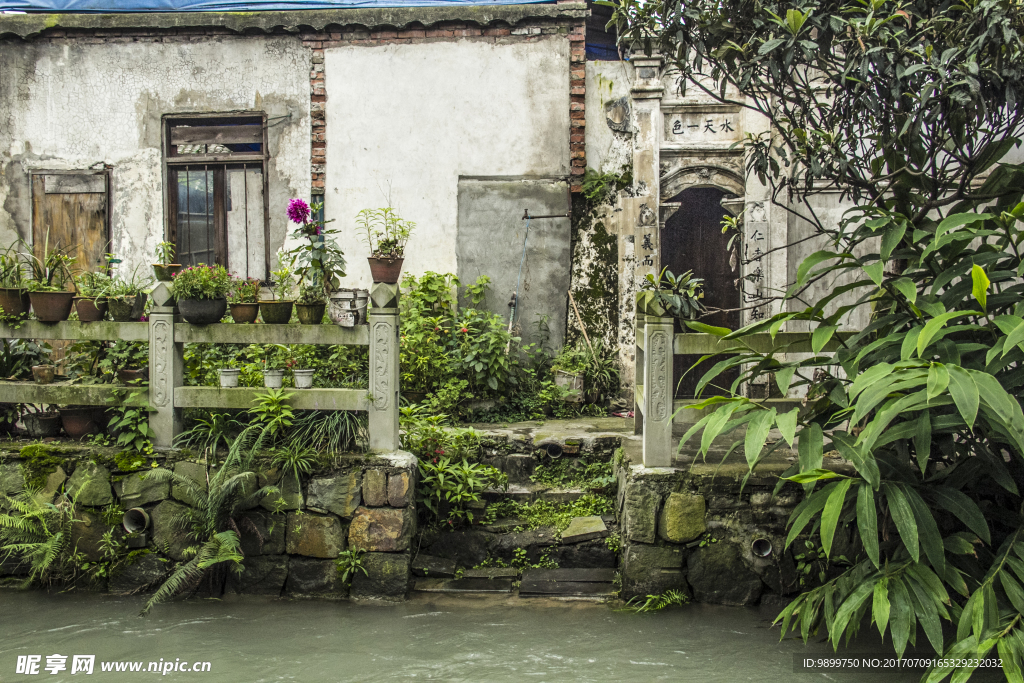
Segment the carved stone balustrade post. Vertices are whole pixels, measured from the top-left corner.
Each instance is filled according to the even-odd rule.
[[[368,315],[370,340],[369,353],[370,364],[369,389],[370,398],[368,431],[370,450],[376,452],[393,452],[399,450],[399,312],[399,286],[395,284],[376,283],[372,286],[370,297],[372,305]]]
[[[670,317],[658,317],[646,315],[644,327],[643,443],[643,461],[645,467],[670,467],[672,459],[672,424],[674,387],[673,378],[673,359],[674,319]]]
[[[153,303],[149,317],[149,357],[150,376],[149,380],[150,426],[154,430],[153,445],[160,448],[170,448],[176,436],[181,430],[181,410],[174,407],[174,388],[183,385],[183,345],[174,341],[174,323],[178,321],[171,288],[166,282],[159,282],[149,295]]]

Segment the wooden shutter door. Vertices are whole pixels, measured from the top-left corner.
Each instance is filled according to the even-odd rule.
[[[107,172],[39,173],[33,175],[33,218],[32,233],[34,253],[42,259],[47,240],[51,248],[57,244],[69,249],[69,253],[78,260],[74,267],[77,272],[106,270],[107,265],[104,258],[109,249],[107,179]]]

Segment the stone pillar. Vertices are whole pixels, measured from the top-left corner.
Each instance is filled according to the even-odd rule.
[[[646,315],[644,333],[644,376],[643,397],[644,401],[643,444],[643,464],[647,467],[670,467],[672,459],[672,425],[674,385],[673,380],[673,352],[674,318]]]
[[[174,325],[178,318],[171,287],[165,282],[159,282],[149,295],[153,303],[149,317],[149,356],[150,377],[149,381],[150,427],[154,430],[153,445],[160,448],[169,448],[173,446],[174,439],[181,430],[181,410],[174,407],[174,388],[183,385],[183,345],[174,341]]]
[[[399,350],[398,346],[399,324],[399,286],[395,284],[374,283],[370,295],[372,305],[368,316],[370,340],[369,354],[370,360],[369,394],[371,398],[369,408],[369,447],[372,452],[393,452],[399,450]]]
[[[663,57],[655,54],[650,57],[639,56],[632,59],[635,70],[635,79],[631,91],[636,127],[634,136],[633,169],[635,195],[639,203],[637,220],[634,224],[637,267],[636,276],[639,281],[648,272],[657,273],[660,268],[660,241],[658,231],[658,221],[660,198],[660,148],[664,135],[661,102],[664,92],[662,80]]]

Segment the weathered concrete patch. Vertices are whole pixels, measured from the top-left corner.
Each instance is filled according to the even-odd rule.
[[[349,543],[353,549],[375,552],[401,552],[408,549],[414,529],[415,522],[409,509],[379,508],[360,507],[356,511],[349,529]]]
[[[704,497],[699,495],[691,495],[679,493],[671,493],[667,498],[659,518],[658,535],[661,539],[675,543],[681,543],[693,540],[705,532],[706,528],[705,516],[706,512]]]
[[[170,479],[165,477],[168,470],[158,468],[148,471],[135,473],[127,476],[121,481],[121,506],[127,509],[165,500],[170,496]]]
[[[382,553],[370,552],[362,556],[362,564],[367,573],[357,572],[352,580],[351,596],[355,598],[374,598],[390,600],[403,599],[408,589],[410,578],[410,558],[408,553]]]
[[[743,562],[739,552],[734,544],[724,541],[709,545],[696,551],[688,558],[689,582],[693,589],[695,598],[702,602],[731,605],[741,605],[756,604],[764,587],[759,577]]]
[[[610,534],[604,522],[600,516],[590,516],[586,517],[577,517],[572,519],[569,525],[562,533],[561,538],[563,544],[572,544],[604,537]]]
[[[107,468],[91,462],[79,464],[68,483],[68,494],[80,505],[91,507],[101,507],[109,504],[114,500],[110,484],[110,473]]]
[[[343,518],[350,519],[361,502],[361,474],[357,470],[332,476],[315,478],[311,479],[308,486],[308,506],[326,510]]]
[[[287,553],[320,558],[336,558],[345,548],[345,539],[340,520],[331,514],[326,516],[311,514],[289,513],[287,519]]]

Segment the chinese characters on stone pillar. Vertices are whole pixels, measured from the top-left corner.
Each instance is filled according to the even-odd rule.
[[[767,272],[768,268],[768,259],[766,253],[769,249],[767,214],[763,202],[748,203],[746,218],[741,227],[743,234],[742,250],[743,262],[742,299],[744,310],[744,324],[754,323],[770,316]]]

